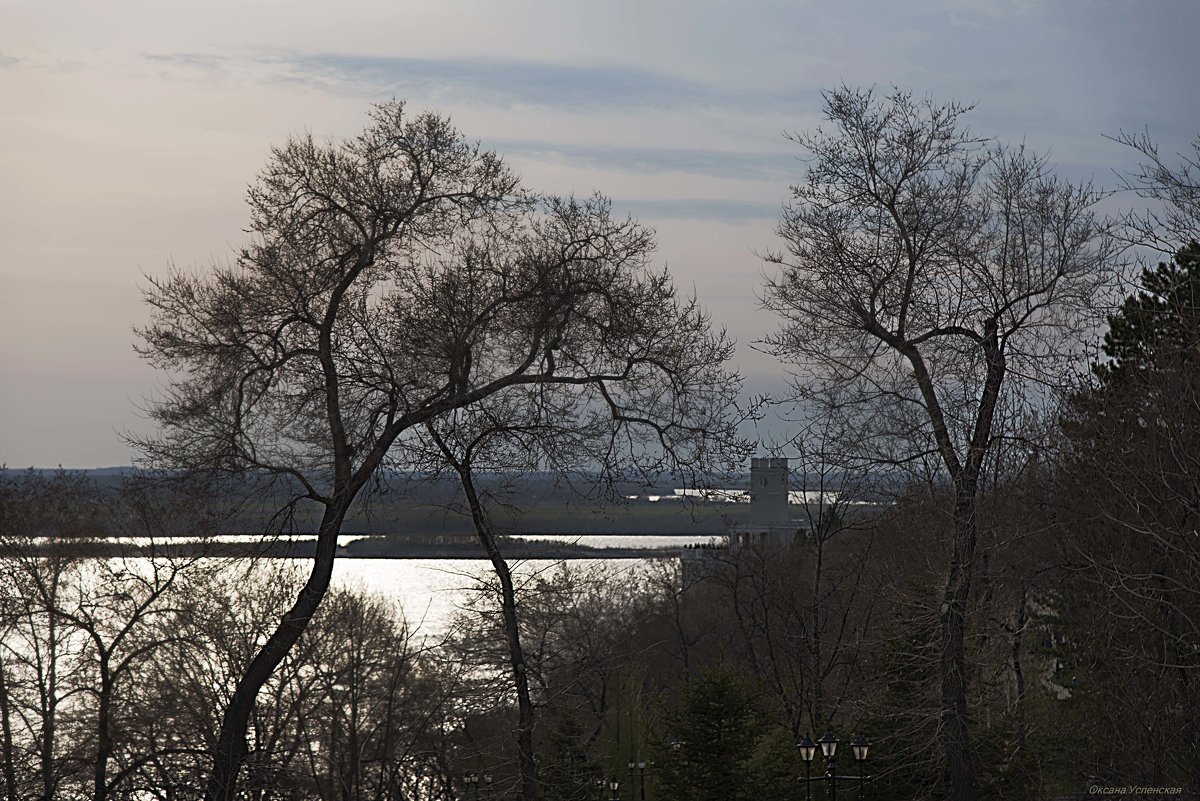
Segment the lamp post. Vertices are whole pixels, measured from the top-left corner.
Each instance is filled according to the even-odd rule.
[[[829,730],[817,741],[826,760],[826,777],[830,801],[836,801],[837,784],[836,779],[836,750],[839,740]]]
[[[839,740],[831,731],[828,731],[815,743],[806,735],[797,745],[805,765],[805,777],[801,779],[806,785],[806,800],[811,801],[811,781],[826,781],[826,798],[830,801],[837,801],[837,782],[858,780],[860,801],[865,798],[865,783],[868,779],[865,773],[865,763],[870,745],[864,735],[858,733],[850,743],[853,757],[860,767],[858,777],[836,775],[836,757]],[[819,747],[826,763],[824,774],[815,778],[811,777],[811,764]]]
[[[617,778],[614,777],[609,780],[608,785],[611,792],[611,801],[619,801],[619,788],[620,784]]]
[[[808,735],[806,734],[798,744],[798,748],[804,762],[806,775],[804,780],[806,789],[806,801],[811,801],[811,763],[815,755],[818,748]]]
[[[479,798],[479,792],[480,774],[476,771],[470,770],[464,772],[463,777],[465,785],[471,789],[472,797],[477,801]]]
[[[631,758],[627,764],[629,772],[630,782],[630,795],[631,801],[635,801],[638,797],[638,779],[640,778],[641,785],[640,800],[645,801],[645,771],[647,763],[639,758],[636,762]],[[638,772],[635,774],[635,767]]]
[[[851,742],[851,747],[854,758],[859,766],[859,795],[860,801],[864,798],[866,777],[865,774],[865,763],[870,745],[865,737],[859,732]]]

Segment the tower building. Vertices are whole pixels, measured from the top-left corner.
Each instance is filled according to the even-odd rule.
[[[791,546],[797,539],[800,524],[791,518],[789,508],[789,466],[787,458],[772,457],[752,458],[750,474],[750,498],[748,522],[731,526],[729,532],[731,546],[735,548],[750,546]]]
[[[789,486],[788,477],[788,458],[753,458],[751,462],[750,479],[750,524],[766,526],[785,525],[789,522],[788,499]]]

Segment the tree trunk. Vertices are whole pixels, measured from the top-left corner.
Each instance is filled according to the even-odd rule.
[[[2,655],[0,655],[0,730],[2,737],[0,744],[2,748],[3,769],[6,792],[6,798],[10,801],[18,801],[15,771],[8,684]]]
[[[45,676],[42,690],[43,696],[42,703],[43,723],[42,727],[41,762],[42,797],[44,801],[54,801],[57,782],[55,775],[55,743],[56,737],[58,636],[57,617],[54,613],[57,591],[57,576],[55,576],[51,595],[47,600],[47,642],[49,646]]]
[[[814,538],[815,554],[812,588],[812,630],[810,639],[811,645],[810,650],[812,658],[813,704],[810,713],[810,725],[815,728],[827,723],[824,714],[824,684],[821,661],[822,655],[822,620],[821,587],[826,529],[824,520],[819,518]]]
[[[498,553],[492,560],[493,566],[501,582],[503,619],[510,652],[510,658],[518,701],[518,727],[517,731],[518,755],[522,786],[522,800],[527,801],[536,801],[538,795],[537,788],[536,764],[533,743],[534,712],[529,689],[527,672],[520,640],[514,588],[510,570],[506,562]]]
[[[1006,359],[999,341],[997,320],[992,318],[984,322],[985,335],[981,345],[987,364],[987,372],[969,447],[961,464],[953,455],[950,438],[938,405],[931,417],[947,468],[953,478],[954,491],[952,555],[942,609],[944,642],[941,658],[942,718],[946,757],[946,775],[950,801],[975,801],[977,793],[969,730],[965,652],[966,616],[969,604],[977,538],[977,518],[979,483],[985,457],[990,447],[994,416],[1006,372]],[[936,394],[926,372],[922,385],[925,395],[936,403]]]
[[[353,493],[342,493],[334,496],[339,499],[336,505],[327,505],[319,528],[316,552],[311,573],[293,605],[284,616],[271,636],[254,657],[238,682],[233,695],[226,708],[214,753],[212,772],[205,791],[205,801],[234,801],[238,774],[247,754],[246,737],[249,719],[258,693],[280,663],[303,633],[329,587],[336,550],[336,544],[348,503],[341,498],[353,498]]]
[[[521,643],[514,587],[510,568],[500,551],[473,482],[469,465],[456,462],[455,467],[459,473],[467,497],[476,531],[501,584],[502,597],[501,601],[503,622],[509,651],[509,656],[518,702],[517,746],[523,801],[537,801],[538,787],[533,740],[534,712],[529,689],[527,672]]]
[[[958,481],[956,485],[954,517],[953,554],[942,609],[944,635],[941,662],[943,732],[947,759],[946,774],[950,801],[975,801],[976,791],[968,728],[965,656],[966,611],[968,607],[977,530],[975,486],[973,481]]]
[[[1025,719],[1025,710],[1026,682],[1022,662],[1023,642],[1028,619],[1028,587],[1022,584],[1015,625],[1011,642],[1011,662],[1015,683],[1015,698],[1014,707],[1018,731],[1018,749],[1017,758],[1022,758],[1027,742],[1027,723]]]
[[[113,683],[109,673],[107,662],[110,655],[102,653],[101,682],[98,704],[97,719],[97,737],[96,756],[94,768],[94,784],[93,801],[105,801],[108,789],[107,768],[112,749],[111,718],[111,706],[113,690]]]

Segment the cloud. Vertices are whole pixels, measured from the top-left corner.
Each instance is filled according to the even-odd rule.
[[[765,202],[694,198],[648,199],[631,200],[613,199],[612,206],[615,213],[627,212],[635,217],[647,219],[683,219],[735,223],[758,220],[777,220],[780,212],[781,204]]]
[[[144,58],[157,63],[205,71],[224,71],[234,60],[224,56],[212,54],[189,52],[167,54],[145,54]]]
[[[779,88],[751,83],[734,86],[684,78],[666,71],[645,68],[534,61],[517,58],[432,58],[282,50],[237,55],[190,52],[143,54],[145,58],[155,63],[243,81],[253,79],[299,85],[342,96],[372,98],[387,95],[433,101],[468,102],[477,106],[507,109],[520,105],[572,112],[708,109],[754,115],[788,113],[812,104],[819,86],[798,75]]]
[[[579,111],[719,104],[730,100],[702,84],[655,71],[613,66],[582,66],[511,59],[418,58],[330,53],[284,52],[241,59],[200,53],[147,54],[148,60],[190,69],[226,72],[239,61],[257,66],[278,80],[309,85],[334,93],[367,96],[389,93],[400,95],[446,96],[504,107],[521,104]]]
[[[7,55],[3,53],[0,53],[0,68],[10,67],[22,61],[22,58]]]
[[[588,168],[653,174],[675,172],[719,178],[778,183],[796,179],[803,170],[796,157],[800,152],[757,152],[678,148],[595,145],[579,145],[555,142],[513,139],[488,139],[485,144],[508,156],[519,155],[559,161]]]

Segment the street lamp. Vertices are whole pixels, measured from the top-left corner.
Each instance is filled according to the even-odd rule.
[[[811,763],[815,756],[818,747],[806,734],[797,746],[805,765],[806,776],[804,780],[806,788],[806,801],[811,801]]]
[[[865,789],[865,763],[870,745],[865,736],[859,732],[851,742],[851,747],[854,758],[859,766],[860,791],[859,796],[861,801],[864,795]]]
[[[817,745],[806,735],[797,745],[805,762],[811,762],[815,756],[817,749]]]
[[[805,734],[803,739],[796,743],[796,747],[800,749],[800,759],[804,759],[804,796],[806,801],[812,801],[812,758],[816,757],[817,753],[817,743],[811,741],[811,737]]]
[[[479,799],[479,792],[480,774],[476,771],[470,770],[464,772],[463,777],[465,785],[471,789],[473,797],[476,801]]]
[[[799,781],[805,782],[807,800],[811,801],[811,781],[825,781],[827,786],[826,797],[830,801],[836,801],[837,785],[838,781],[859,781],[859,801],[865,797],[865,783],[868,778],[865,774],[865,762],[870,746],[865,736],[858,733],[850,743],[852,754],[859,767],[859,775],[855,777],[837,775],[836,766],[836,754],[839,741],[832,731],[828,731],[815,743],[806,735],[797,745],[805,765],[806,776]],[[810,770],[811,762],[815,758],[818,746],[826,761],[826,769],[823,776],[812,778]]]
[[[631,801],[637,798],[637,781],[639,777],[641,781],[641,792],[640,797],[641,801],[645,801],[645,771],[647,763],[642,760],[635,761],[631,758],[627,764],[629,772],[630,782],[630,793]],[[635,768],[639,771],[635,775]]]
[[[830,801],[836,801],[836,751],[839,740],[833,735],[832,730],[828,730],[818,741],[826,761],[826,776]]]
[[[852,752],[856,761],[863,762],[867,757],[870,744],[862,734],[858,734],[851,743]]]
[[[611,792],[611,801],[619,801],[619,793],[618,793],[620,784],[617,778],[614,777],[609,780],[608,785]]]

